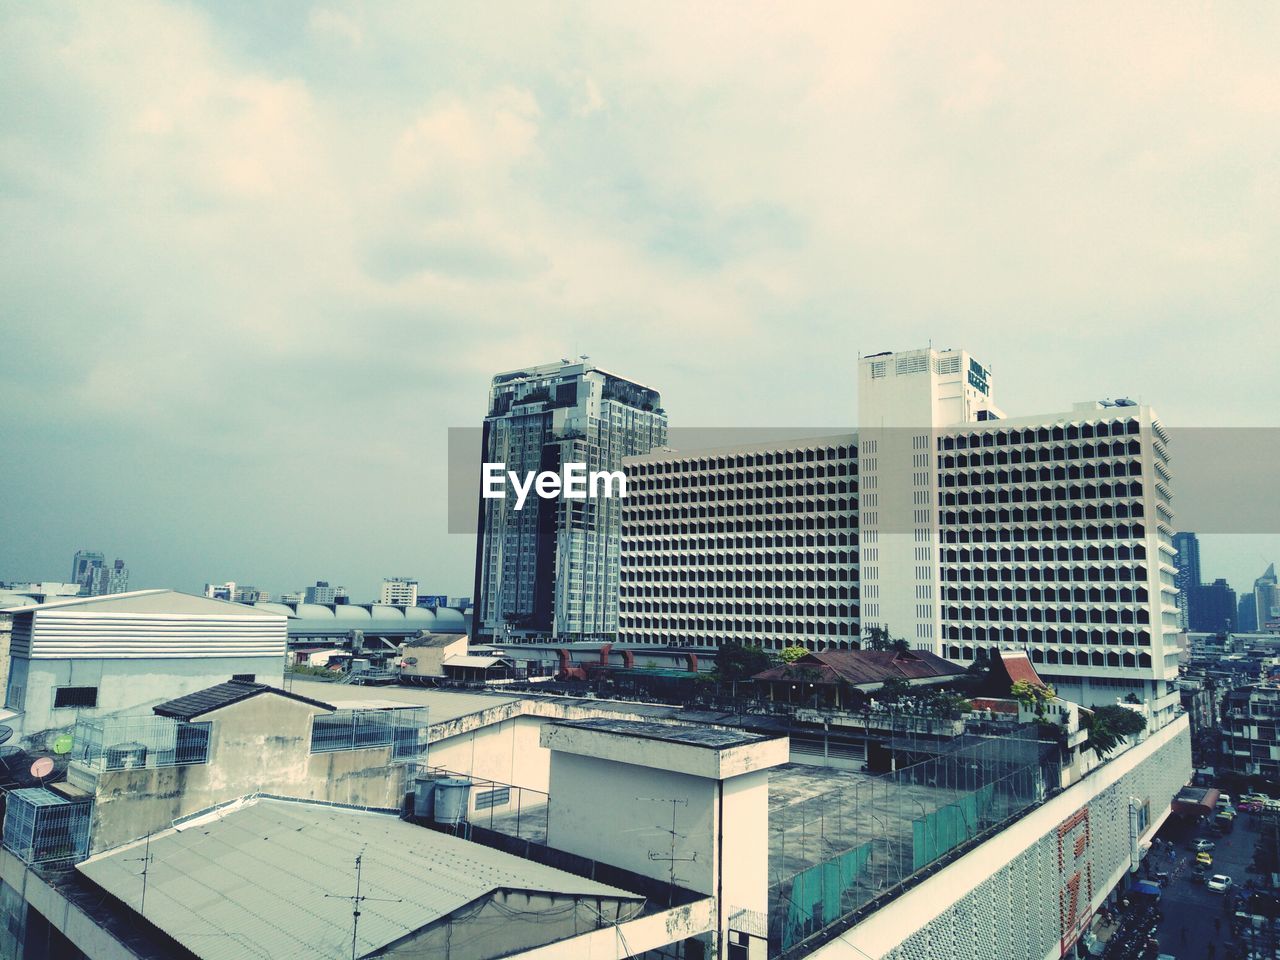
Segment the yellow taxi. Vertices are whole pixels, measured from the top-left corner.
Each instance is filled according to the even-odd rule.
[[[1196,865],[1208,867],[1212,865],[1213,861],[1211,853],[1207,851],[1201,851],[1196,854]]]

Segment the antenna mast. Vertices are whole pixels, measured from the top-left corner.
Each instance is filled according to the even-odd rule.
[[[141,897],[139,909],[139,915],[145,915],[145,901],[147,889],[149,869],[150,865],[154,859],[149,850],[151,834],[149,831],[146,837],[144,851],[144,855],[140,857],[128,858],[135,862],[140,862],[143,864],[140,876],[142,883]]]
[[[357,948],[358,925],[361,914],[360,905],[366,900],[395,903],[402,902],[400,898],[372,898],[361,894],[362,869],[363,849],[355,858],[355,894],[350,896],[326,894],[327,898],[345,899],[351,902],[353,923],[352,928],[351,954],[352,960],[357,960]]]

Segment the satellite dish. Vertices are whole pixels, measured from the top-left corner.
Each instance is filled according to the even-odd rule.
[[[73,735],[68,734],[64,734],[57,737],[53,743],[53,752],[58,755],[65,755],[71,751],[74,741]]]
[[[12,728],[8,726],[0,726],[0,744],[5,743],[12,738],[14,732]]]
[[[41,757],[34,761],[30,768],[31,776],[37,779],[42,779],[50,775],[54,769],[54,762],[51,758],[45,757]]]

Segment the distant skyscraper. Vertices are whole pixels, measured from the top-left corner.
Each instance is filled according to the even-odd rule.
[[[1194,599],[1190,609],[1191,617],[1189,629],[1196,632],[1220,633],[1234,631],[1237,612],[1237,598],[1234,590],[1230,588],[1225,580],[1220,578],[1209,584],[1199,584],[1194,589]]]
[[[622,506],[620,499],[549,500],[531,496],[518,511],[512,499],[480,499],[475,588],[474,633],[486,637],[522,636],[536,639],[610,637],[618,631],[619,572]],[[583,463],[588,471],[618,471],[624,457],[646,453],[666,442],[667,419],[657,391],[602,370],[584,358],[511,371],[493,377],[482,439],[483,460],[519,473],[560,470],[562,464]]]
[[[1255,597],[1251,590],[1243,593],[1239,596],[1235,626],[1236,631],[1244,633],[1254,632],[1258,629]]]
[[[1174,576],[1175,584],[1179,590],[1178,599],[1178,618],[1179,626],[1182,630],[1199,629],[1192,625],[1196,619],[1193,610],[1195,603],[1197,590],[1202,582],[1200,559],[1200,548],[1197,535],[1191,532],[1180,532],[1173,535],[1173,546],[1176,552],[1175,563],[1177,570]]]
[[[417,602],[417,596],[419,584],[416,579],[395,577],[383,579],[380,592],[379,603],[385,605],[415,606]]]
[[[345,603],[347,594],[345,587],[331,587],[327,581],[317,581],[315,585],[306,587],[304,593],[305,602],[318,604]]]
[[[1274,563],[1271,563],[1263,574],[1254,583],[1254,595],[1257,630],[1264,631],[1280,628],[1280,590]]]
[[[106,592],[111,594],[128,592],[129,571],[122,560],[117,558],[114,562],[107,575],[107,587]]]
[[[101,552],[80,550],[76,552],[73,559],[73,572],[72,581],[80,585],[81,596],[96,596],[106,592],[106,581],[105,558]]]

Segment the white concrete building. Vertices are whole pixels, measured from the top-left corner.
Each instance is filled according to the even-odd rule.
[[[966,663],[982,648],[1022,648],[1062,696],[1089,706],[1135,695],[1166,717],[1177,703],[1177,617],[1168,437],[1152,408],[1127,401],[1078,403],[1065,412],[1008,419],[993,399],[993,374],[965,351],[924,349],[864,357],[859,366],[859,431],[839,443],[822,438],[781,447],[656,454],[627,460],[631,486],[625,509],[622,639],[649,642],[691,642],[715,645],[729,638],[767,647],[848,645],[859,629],[883,628],[912,645]]]
[[[149,590],[110,596],[58,600],[12,610],[11,656],[4,715],[23,741],[39,746],[54,732],[70,729],[78,718],[135,709],[235,678],[279,685],[282,679],[286,644],[286,617],[248,607],[166,590]]]
[[[384,578],[381,585],[379,603],[385,605],[414,606],[417,602],[419,583],[416,579],[395,577],[393,578]]]
[[[628,642],[716,646],[729,639],[775,651],[791,646],[848,648],[859,636],[859,542],[857,524],[858,486],[856,437],[841,436],[685,454],[659,452],[624,461],[632,486],[623,508],[623,546],[620,588],[620,639]]]

